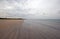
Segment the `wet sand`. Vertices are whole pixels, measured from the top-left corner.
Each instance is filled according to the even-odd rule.
[[[0,39],[60,39],[60,23],[58,22],[53,22],[45,21],[31,20],[0,20]]]

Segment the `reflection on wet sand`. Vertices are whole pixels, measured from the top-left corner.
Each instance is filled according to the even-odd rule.
[[[0,39],[60,39],[60,23],[52,22],[46,21],[42,21],[38,20],[40,21],[36,20],[35,21],[33,20],[0,20]]]

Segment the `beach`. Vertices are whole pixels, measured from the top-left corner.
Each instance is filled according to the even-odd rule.
[[[54,21],[40,20],[0,20],[0,39],[60,39],[60,21]]]

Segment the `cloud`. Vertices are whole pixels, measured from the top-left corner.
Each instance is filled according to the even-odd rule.
[[[24,18],[28,19],[26,18],[31,19],[53,19],[51,18],[56,19],[60,19],[60,13],[59,15],[60,11],[60,0],[0,0],[0,17],[20,17]],[[4,14],[6,15],[3,15]]]

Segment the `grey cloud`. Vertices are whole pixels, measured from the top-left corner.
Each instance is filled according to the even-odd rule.
[[[0,15],[1,13],[0,17],[22,17],[28,19],[26,18],[31,19],[43,19],[41,18],[46,19],[53,19],[51,18],[55,19],[53,18],[60,19],[60,0],[0,0]],[[5,13],[5,15],[2,14]]]

